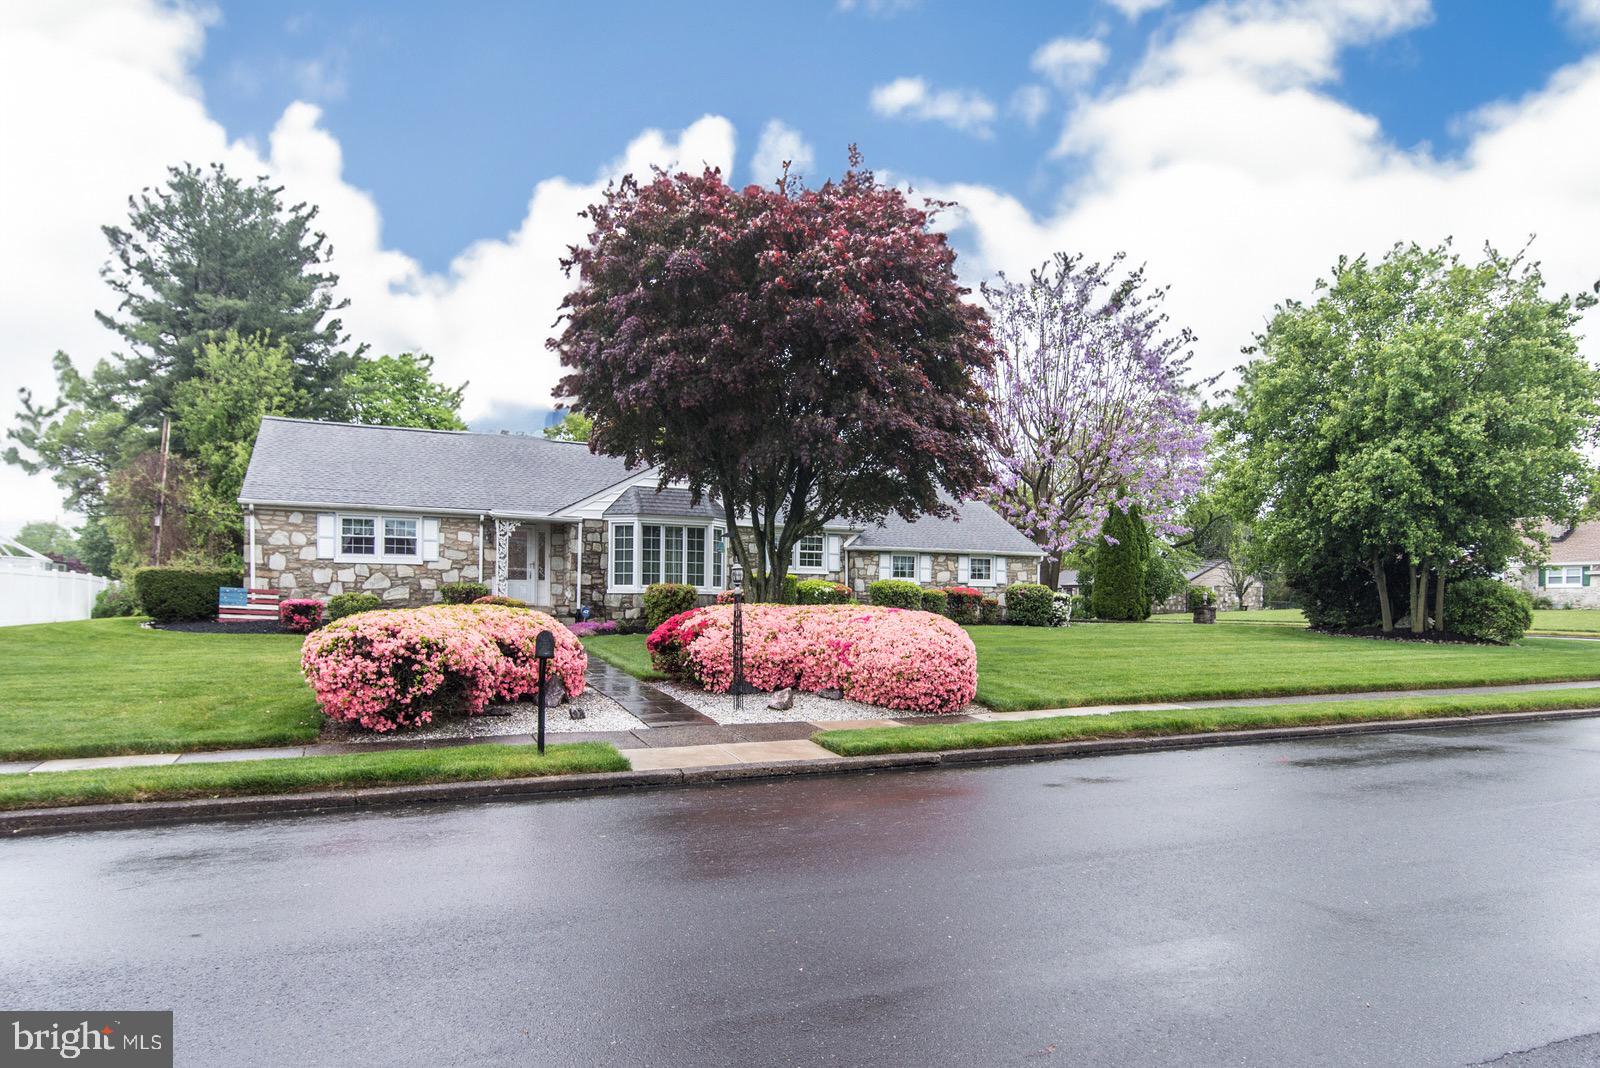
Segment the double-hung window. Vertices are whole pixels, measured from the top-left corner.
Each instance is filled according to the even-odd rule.
[[[632,523],[616,523],[611,525],[611,544],[612,586],[630,586],[634,584],[635,546],[635,531]]]
[[[994,562],[992,557],[971,557],[969,561],[969,580],[974,583],[989,584],[993,582],[994,574],[993,566]]]
[[[341,518],[340,543],[340,554],[348,556],[377,556],[376,536],[376,519],[371,517],[346,516]]]
[[[1551,587],[1582,587],[1583,566],[1579,565],[1567,565],[1550,567],[1546,569],[1546,586]]]
[[[819,572],[825,570],[825,537],[819,533],[802,537],[797,544],[795,554],[795,566],[797,571],[814,571]]]
[[[891,578],[917,581],[917,556],[913,554],[896,554],[891,555]]]
[[[417,519],[385,518],[383,552],[385,556],[396,556],[413,557],[418,554],[418,523]]]
[[[722,584],[724,572],[724,560],[726,532],[720,528],[715,528],[712,533],[712,573],[710,585],[720,587]]]
[[[662,582],[662,526],[646,524],[642,528],[642,543],[643,547],[640,584],[646,586]]]

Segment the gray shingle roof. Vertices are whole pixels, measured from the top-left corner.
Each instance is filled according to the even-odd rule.
[[[551,514],[628,478],[630,473],[620,459],[590,453],[586,445],[528,436],[394,428],[267,417],[263,421],[240,494],[241,502],[433,509],[539,515]]]
[[[851,549],[901,549],[925,551],[971,552],[1037,556],[1042,555],[1037,546],[990,507],[978,501],[967,501],[956,504],[957,513],[949,518],[924,516],[910,523],[892,514],[883,524],[865,531],[852,543]]]
[[[719,520],[723,518],[722,506],[708,496],[702,498],[698,505],[692,503],[690,492],[685,489],[670,487],[658,490],[652,486],[633,486],[624,491],[605,511],[605,516],[646,516],[702,518]]]

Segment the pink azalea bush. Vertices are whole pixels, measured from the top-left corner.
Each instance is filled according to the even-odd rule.
[[[793,686],[808,693],[838,688],[846,698],[888,708],[936,712],[955,712],[975,698],[977,675],[975,648],[965,631],[948,618],[931,613],[875,606],[843,605],[761,605],[744,607],[743,676],[754,687],[767,691]],[[694,682],[712,692],[726,692],[732,685],[732,606],[701,607],[667,619],[646,641],[657,669]]]
[[[322,602],[314,599],[286,599],[279,603],[279,624],[281,629],[293,633],[310,633],[321,623],[323,608]]]
[[[325,715],[381,732],[427,724],[437,715],[453,713],[480,714],[491,702],[510,701],[536,693],[538,666],[533,647],[538,632],[549,629],[556,638],[556,652],[548,671],[570,697],[582,695],[588,658],[576,637],[554,618],[536,610],[490,605],[436,605],[418,609],[365,612],[330,623],[309,635],[302,648],[302,669]]]
[[[597,634],[614,634],[620,630],[615,620],[589,620],[576,622],[567,626],[571,633],[580,638]]]

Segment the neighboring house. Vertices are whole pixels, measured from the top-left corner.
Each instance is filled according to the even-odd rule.
[[[1516,578],[1523,587],[1536,597],[1546,597],[1557,607],[1600,607],[1600,581],[1591,581],[1593,576],[1600,575],[1600,520],[1590,520],[1571,526],[1549,526],[1546,531],[1551,540],[1550,550],[1543,566],[1523,568]]]
[[[1206,560],[1186,573],[1188,586],[1209,588],[1215,592],[1218,607],[1225,610],[1238,610],[1241,606],[1236,595],[1227,563],[1222,560]],[[1243,600],[1243,607],[1249,609],[1261,609],[1264,603],[1264,581],[1258,576],[1252,576]],[[1187,591],[1172,597],[1164,606],[1168,611],[1184,611],[1187,606]]]
[[[641,614],[644,587],[660,581],[693,584],[707,601],[727,586],[731,561],[722,509],[710,500],[693,504],[686,488],[657,488],[657,472],[589,452],[587,445],[528,436],[364,426],[269,417],[263,421],[239,499],[245,513],[248,584],[294,596],[322,598],[353,591],[372,592],[397,605],[436,602],[440,586],[457,581],[483,581],[495,591],[568,616],[588,604],[602,617],[629,619]],[[789,571],[848,583],[861,597],[870,581],[893,576],[929,585],[965,584],[997,591],[1012,582],[1036,580],[1041,554],[1031,541],[982,503],[964,502],[954,517],[888,521],[870,530],[835,521],[796,547]]]

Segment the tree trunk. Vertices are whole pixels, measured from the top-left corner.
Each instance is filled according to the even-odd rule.
[[[1386,633],[1392,632],[1394,628],[1392,609],[1387,587],[1386,572],[1381,558],[1374,558],[1371,567],[1376,584],[1380,608],[1382,630]]]
[[[1060,560],[1047,556],[1042,559],[1040,567],[1040,582],[1052,590],[1058,589],[1062,569]]]
[[[1435,606],[1434,621],[1435,629],[1442,632],[1445,628],[1444,623],[1445,593],[1446,576],[1444,568],[1440,567],[1437,571],[1435,590]]]
[[[1427,617],[1427,605],[1428,569],[1425,561],[1420,563],[1412,562],[1411,569],[1413,577],[1411,603],[1411,633],[1419,635],[1425,632]]]

